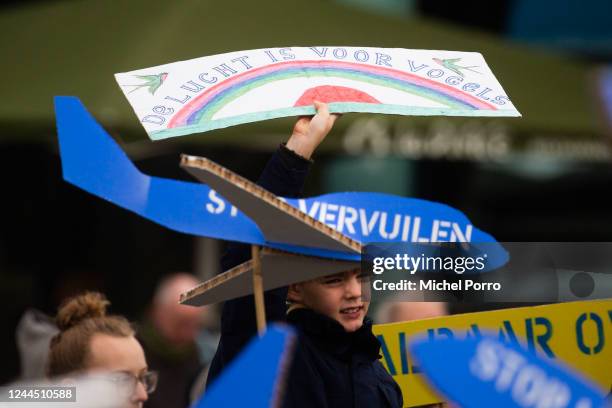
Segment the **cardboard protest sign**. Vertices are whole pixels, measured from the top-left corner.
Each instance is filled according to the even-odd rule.
[[[116,80],[151,139],[155,140],[207,131],[239,124],[289,116],[314,114],[313,100],[330,103],[330,112],[365,112],[410,115],[482,116],[520,116],[480,53],[468,52],[357,47],[316,46],[312,47],[292,47],[248,50],[215,55],[116,74]]]
[[[64,179],[84,190],[173,230],[194,235],[267,246],[291,252],[323,257],[356,261],[361,258],[359,253],[300,246],[288,243],[268,241],[261,228],[246,214],[206,185],[150,176],[141,172],[107,133],[89,114],[78,99],[73,97],[56,97],[55,101],[59,143]],[[321,222],[349,239],[360,243],[375,242],[416,242],[439,241],[464,242],[496,242],[493,237],[475,227],[463,213],[443,204],[385,194],[352,192],[328,194],[308,199],[279,199],[305,213],[299,217],[307,221],[304,226],[317,224]],[[245,192],[262,190],[251,183]],[[222,173],[233,174],[229,170],[223,169]],[[234,174],[230,179],[240,177]]]
[[[410,348],[426,377],[448,400],[462,407],[482,407],[486,406],[504,408],[538,407],[547,408],[603,408],[605,392],[587,381],[568,367],[548,359],[540,358],[510,342],[502,342],[489,335],[478,338],[458,339],[453,338],[413,341]]]
[[[479,338],[484,331],[494,331],[499,339],[519,346],[542,357],[563,362],[606,390],[611,389],[610,362],[612,358],[612,348],[609,341],[612,336],[612,300],[603,300],[575,302],[474,313],[408,322],[379,325],[374,326],[373,331],[381,342],[382,362],[397,382],[402,390],[405,406],[418,406],[442,401],[441,397],[434,392],[426,382],[420,367],[408,350],[407,341],[414,336],[424,335],[432,339]]]
[[[235,360],[227,367],[216,381],[208,387],[203,397],[191,407],[195,408],[238,407],[277,407],[281,405],[284,392],[284,384],[289,371],[292,355],[297,339],[293,330],[290,326],[272,325],[261,338],[256,338],[249,343]]]

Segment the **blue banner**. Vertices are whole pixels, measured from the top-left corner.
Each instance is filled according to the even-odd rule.
[[[585,408],[604,407],[603,392],[598,389],[569,368],[550,360],[544,360],[512,343],[503,343],[492,336],[486,335],[461,340],[455,339],[415,340],[411,345],[411,350],[421,369],[433,385],[450,401],[462,407],[521,407],[562,408],[566,407]]]
[[[168,179],[146,175],[135,166],[107,132],[98,124],[76,97],[57,96],[55,100],[56,118],[64,179],[77,187],[175,231],[200,236],[267,246],[304,254],[358,261],[360,255],[268,242],[254,222],[213,190],[202,184]],[[375,242],[496,242],[492,236],[474,227],[463,213],[446,205],[423,200],[376,193],[349,192],[329,194],[305,199],[285,199],[288,203],[361,243]]]

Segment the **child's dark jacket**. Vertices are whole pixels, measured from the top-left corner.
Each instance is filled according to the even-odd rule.
[[[285,315],[287,287],[265,292],[266,317],[268,321],[287,322],[297,329],[298,340],[292,360],[283,400],[283,407],[402,407],[402,396],[399,387],[378,360],[380,344],[371,331],[371,321],[366,319],[362,328],[353,333],[347,333],[339,323],[332,319],[308,309],[297,309]],[[210,367],[207,384],[211,384],[221,372],[243,348],[256,332],[255,314],[253,296],[248,296],[224,302],[221,320],[221,337],[218,349]],[[262,187],[280,196],[295,197],[300,195],[310,163],[282,146],[268,163],[258,182]],[[250,256],[250,246],[241,244],[230,244],[222,260],[222,268],[226,270],[248,260]]]

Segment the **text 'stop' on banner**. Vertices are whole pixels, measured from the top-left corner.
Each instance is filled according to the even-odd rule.
[[[568,407],[604,407],[604,391],[566,365],[555,362],[549,359],[541,358],[513,343],[500,341],[492,332],[486,332],[482,338],[428,340],[424,339],[412,341],[412,350],[422,369],[431,383],[450,400],[458,406],[469,407],[485,406],[506,407]]]
[[[116,74],[116,80],[151,139],[156,140],[213,130],[239,124],[290,116],[314,114],[313,101],[329,102],[332,113],[363,112],[406,115],[495,116],[515,117],[520,115],[481,55],[475,52],[467,52],[357,47],[318,46],[274,48],[231,52]]]

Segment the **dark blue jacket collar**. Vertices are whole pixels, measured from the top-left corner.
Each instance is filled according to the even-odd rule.
[[[353,360],[360,360],[373,361],[379,359],[380,343],[376,337],[372,334],[372,322],[369,318],[365,317],[363,326],[354,332],[347,332],[340,323],[331,318],[306,308],[299,308],[291,311],[287,316],[287,321],[298,329],[301,334],[306,336],[320,347],[330,353],[346,361]]]

